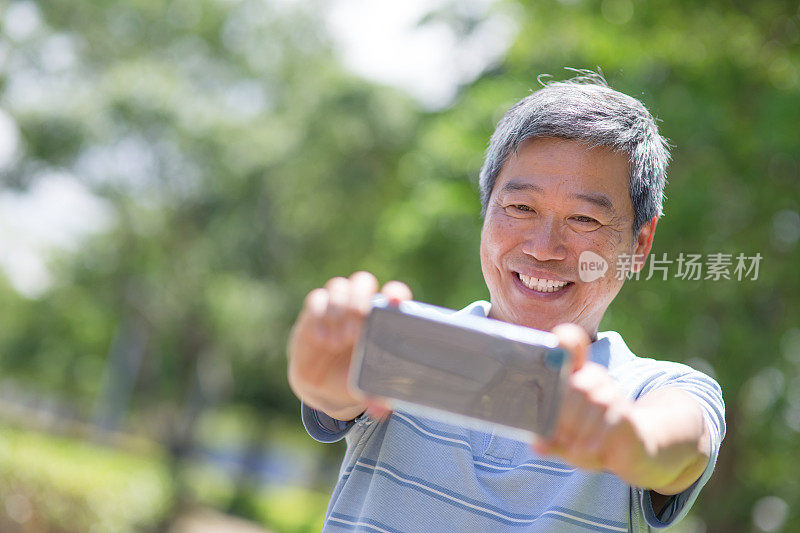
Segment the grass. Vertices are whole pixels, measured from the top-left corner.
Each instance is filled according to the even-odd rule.
[[[29,518],[66,531],[97,529],[122,532],[139,530],[154,525],[163,517],[171,500],[171,485],[162,458],[156,454],[142,455],[119,451],[85,441],[8,428],[0,428],[0,497],[4,502],[10,497],[27,504],[30,509]],[[25,512],[18,518],[25,518]]]
[[[50,531],[59,532],[88,531],[112,531],[121,533],[150,530],[164,519],[172,506],[174,486],[167,465],[167,457],[155,447],[150,452],[134,452],[111,448],[82,440],[0,426],[0,515],[7,514],[5,519],[0,518],[0,530]],[[329,494],[302,488],[269,486],[254,488],[247,496],[246,504],[236,509],[276,533],[303,533],[321,530]],[[235,494],[234,481],[220,469],[191,462],[182,471],[183,480],[196,503],[224,510],[230,507]]]

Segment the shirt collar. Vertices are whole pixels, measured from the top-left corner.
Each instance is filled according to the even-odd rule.
[[[590,360],[596,363],[606,367],[610,370],[633,359],[635,356],[629,349],[619,333],[612,331],[606,331],[597,333],[597,340],[590,345]],[[488,317],[491,307],[490,301],[479,300],[469,305],[459,312],[480,316]]]

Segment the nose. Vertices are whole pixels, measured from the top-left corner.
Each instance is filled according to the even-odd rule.
[[[567,250],[563,234],[562,235],[563,228],[554,217],[549,217],[539,216],[528,230],[522,249],[523,253],[528,255],[539,261],[560,260],[566,259],[567,255]]]

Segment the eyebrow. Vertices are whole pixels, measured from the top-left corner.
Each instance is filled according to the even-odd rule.
[[[541,193],[544,191],[540,186],[534,184],[521,182],[513,180],[509,180],[502,188],[502,192],[517,191],[529,191]]]
[[[609,197],[601,193],[579,193],[572,195],[572,197],[586,201],[611,212],[615,212],[613,204]]]
[[[603,193],[574,193],[570,197],[588,202],[601,208],[614,213],[615,211],[613,203],[609,197]],[[510,180],[503,185],[502,192],[520,191],[524,191],[540,193],[544,192],[543,188],[535,184]]]

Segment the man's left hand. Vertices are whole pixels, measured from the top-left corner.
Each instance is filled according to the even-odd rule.
[[[654,490],[663,494],[679,493],[693,483],[702,472],[708,459],[707,443],[708,439],[699,405],[688,393],[673,389],[657,391],[637,401],[630,400],[604,367],[588,360],[589,339],[584,330],[573,324],[564,324],[554,329],[562,347],[572,354],[573,370],[564,393],[560,413],[550,438],[538,440],[533,447],[538,454],[556,455],[579,468],[612,472],[630,485]]]

